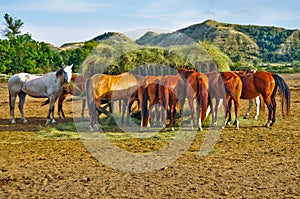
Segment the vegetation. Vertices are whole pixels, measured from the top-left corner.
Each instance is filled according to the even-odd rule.
[[[50,45],[43,42],[38,42],[34,41],[29,33],[21,34],[20,28],[22,27],[23,23],[20,19],[14,19],[7,14],[4,15],[6,28],[4,31],[4,36],[8,38],[0,41],[0,73],[11,74],[20,72],[37,73],[43,73],[58,69],[62,65],[62,60],[60,56],[57,52],[52,49]]]
[[[20,19],[16,19],[5,13],[4,18],[4,23],[5,27],[2,31],[5,39],[0,40],[0,73],[9,74],[24,72],[39,74],[56,70],[63,64],[74,64],[73,72],[85,73],[89,76],[96,73],[118,74],[127,71],[133,71],[139,74],[153,74],[170,73],[170,68],[177,69],[181,67],[194,68],[200,71],[205,72],[217,69],[223,71],[234,69],[241,69],[254,68],[264,70],[283,72],[291,72],[299,70],[300,48],[299,30],[289,30],[282,28],[262,26],[228,24],[220,23],[212,20],[208,20],[203,23],[190,26],[172,33],[160,34],[149,32],[135,42],[122,33],[110,32],[100,35],[89,41],[66,44],[59,48],[53,46],[44,42],[35,41],[29,33],[21,34],[21,30],[23,23]]]

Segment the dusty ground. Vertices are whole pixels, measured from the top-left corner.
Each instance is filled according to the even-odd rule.
[[[27,98],[25,109],[30,124],[25,125],[21,124],[11,125],[9,118],[7,84],[0,84],[0,198],[300,198],[300,136],[299,132],[300,106],[300,74],[283,76],[290,86],[292,98],[291,113],[288,118],[282,117],[279,109],[277,113],[278,118],[275,126],[268,128],[262,127],[266,120],[266,113],[257,121],[251,122],[241,119],[241,130],[235,130],[231,126],[222,132],[220,138],[210,153],[202,159],[198,154],[204,137],[208,130],[198,133],[196,138],[190,148],[174,162],[161,170],[144,173],[129,173],[115,170],[103,164],[92,156],[87,150],[80,139],[54,139],[37,137],[37,134],[43,129],[47,107],[40,108],[41,99]],[[135,152],[153,150],[159,142],[147,141],[140,142],[136,139],[120,139],[114,143]],[[59,123],[71,121],[71,103],[66,102],[64,107],[68,120],[58,120]],[[241,113],[246,109],[243,106]]]

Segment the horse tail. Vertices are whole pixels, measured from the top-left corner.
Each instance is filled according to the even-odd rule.
[[[289,88],[287,84],[284,80],[283,78],[276,74],[272,74],[273,77],[275,81],[277,86],[278,86],[279,91],[283,98],[285,98],[286,106],[286,113],[287,117],[289,115],[290,107],[290,92]],[[282,102],[282,112],[283,114],[284,101],[283,99]],[[277,89],[274,89],[273,94],[275,94],[276,90]]]
[[[96,109],[95,104],[93,91],[91,79],[90,78],[86,80],[86,94],[88,106],[88,108],[90,112],[91,116],[94,115],[96,115]]]
[[[224,82],[223,86],[224,85],[225,92],[230,96],[233,98],[234,98],[233,94],[232,94],[230,89],[228,88],[227,83],[228,82]]]

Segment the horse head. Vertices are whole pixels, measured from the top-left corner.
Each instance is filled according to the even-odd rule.
[[[72,76],[72,70],[73,64],[69,66],[64,66],[63,69],[64,74],[64,78],[67,82],[68,84],[71,80]]]

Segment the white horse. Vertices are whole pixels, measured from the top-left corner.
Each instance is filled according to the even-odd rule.
[[[28,122],[24,114],[23,108],[25,100],[26,95],[37,98],[49,98],[50,103],[49,110],[47,116],[47,120],[46,124],[55,124],[56,122],[54,118],[54,105],[58,97],[61,95],[64,81],[70,82],[72,74],[72,68],[73,64],[69,66],[65,66],[58,70],[54,72],[47,73],[41,76],[37,76],[26,73],[22,73],[16,74],[10,77],[8,81],[9,97],[10,111],[11,119],[11,123],[14,124],[16,123],[14,116],[14,111],[15,103],[17,95],[19,96],[19,107],[21,118],[24,124]]]

